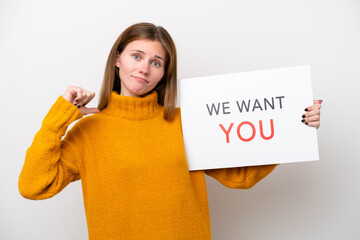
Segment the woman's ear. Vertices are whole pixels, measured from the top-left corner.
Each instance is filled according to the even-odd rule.
[[[118,51],[116,54],[115,66],[119,68],[120,60],[120,55]]]

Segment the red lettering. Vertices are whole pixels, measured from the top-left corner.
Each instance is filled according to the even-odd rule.
[[[249,142],[254,139],[256,134],[256,130],[254,124],[248,121],[244,121],[239,124],[237,128],[237,135],[240,140],[244,142]],[[260,132],[261,137],[265,140],[269,140],[273,138],[274,136],[274,123],[273,119],[270,119],[270,127],[271,131],[269,136],[265,136],[264,133],[263,125],[262,120],[259,120],[259,124]],[[250,126],[252,131],[252,133],[250,137],[249,138],[245,138],[241,135],[240,131],[242,126],[245,125],[245,124]],[[234,124],[235,123],[231,123],[228,129],[224,129],[226,128],[221,124],[219,124],[219,125],[226,136],[226,143],[230,143],[230,139],[229,135]]]
[[[271,133],[269,137],[264,136],[263,129],[262,121],[261,120],[259,121],[260,131],[261,137],[265,140],[270,140],[272,137],[273,139],[274,133],[273,119],[270,119]]]
[[[251,141],[255,136],[256,130],[255,131],[255,127],[251,122],[245,121],[241,123],[240,123],[237,129],[237,134],[240,139],[245,142]],[[251,137],[247,139],[243,138],[240,133],[240,128],[245,124],[249,124],[247,125],[251,126],[253,132]]]
[[[226,142],[229,143],[229,134],[232,128],[234,123],[231,123],[228,130],[225,129],[222,124],[219,124],[219,125],[226,135]]]

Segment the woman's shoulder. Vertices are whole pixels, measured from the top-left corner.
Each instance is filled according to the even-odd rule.
[[[84,116],[76,122],[74,126],[75,128],[79,128],[85,130],[89,129],[93,129],[100,125],[102,122],[103,124],[104,119],[101,113],[95,113],[95,114]]]
[[[176,107],[174,111],[174,117],[177,116],[175,117],[181,118],[181,112],[180,107]]]
[[[178,121],[182,122],[181,121],[181,112],[180,107],[176,107],[174,110],[173,116],[173,120]]]
[[[181,128],[182,128],[181,117],[181,111],[179,107],[176,107],[174,110],[172,121],[176,122],[180,127]]]

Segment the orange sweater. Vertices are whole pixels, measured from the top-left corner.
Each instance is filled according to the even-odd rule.
[[[156,91],[143,98],[121,96],[113,91],[108,106],[100,113],[83,118],[63,137],[69,124],[83,116],[80,110],[60,96],[44,119],[42,124],[26,154],[25,162],[19,178],[19,190],[23,197],[35,200],[50,198],[58,193],[71,182],[81,179],[89,235],[89,239],[142,239],[186,239],[207,240],[211,239],[210,221],[204,172],[220,181],[224,185],[231,188],[250,188],[273,170],[275,165],[207,170],[203,171],[189,171],[185,155],[181,127],[180,112],[177,108],[173,121],[164,121],[163,116],[163,107],[158,105]]]

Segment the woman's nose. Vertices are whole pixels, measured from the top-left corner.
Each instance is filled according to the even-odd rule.
[[[144,61],[140,63],[139,66],[138,70],[139,72],[140,73],[144,75],[148,75],[149,73],[150,68],[148,63]]]

